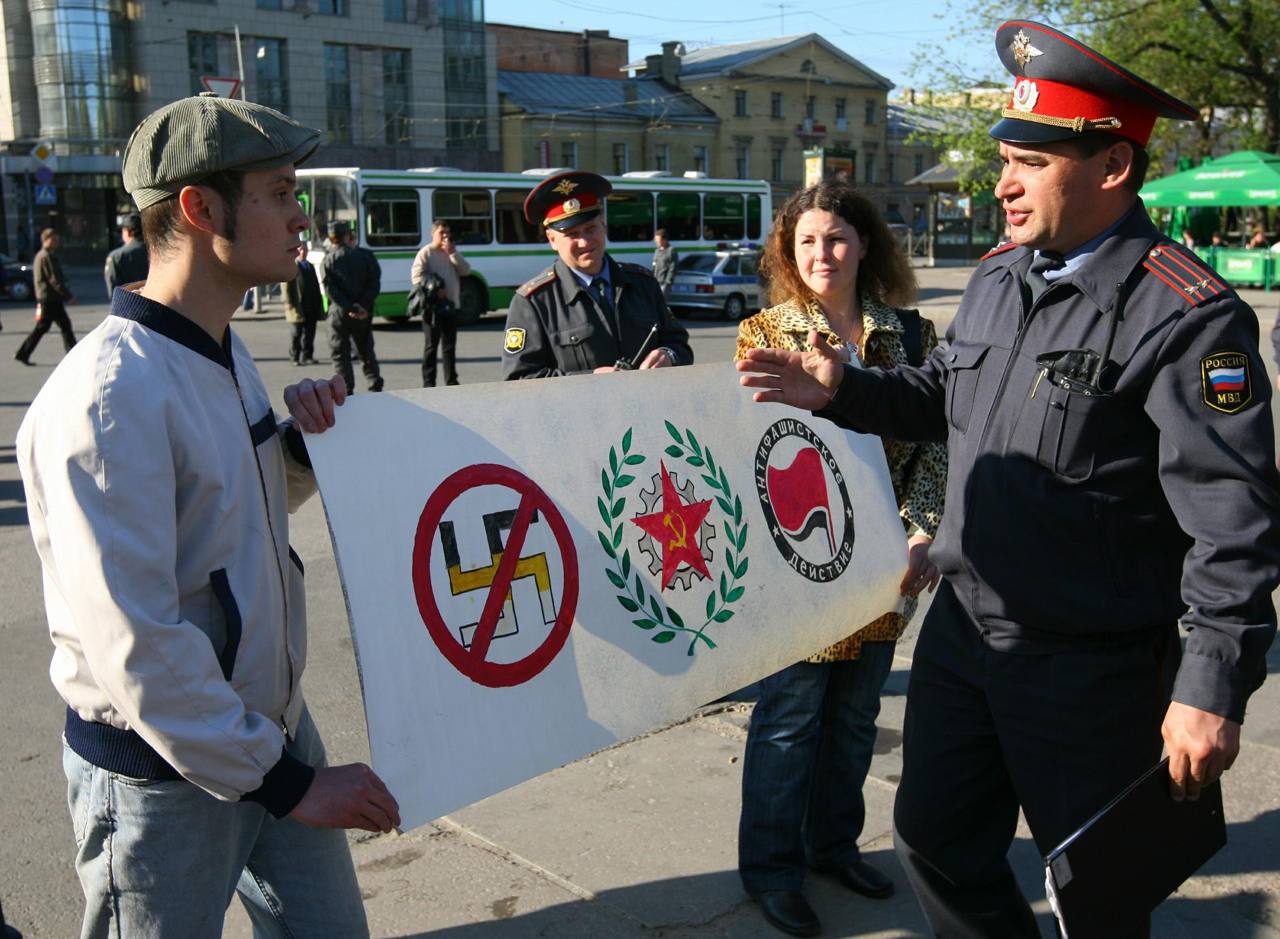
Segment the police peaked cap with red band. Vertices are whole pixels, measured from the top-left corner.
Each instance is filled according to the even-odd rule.
[[[1010,21],[997,28],[996,49],[1005,67],[1017,78],[1010,103],[1002,110],[1002,119],[990,129],[990,136],[1005,142],[1034,144],[1072,139],[1090,131],[1107,131],[1145,147],[1157,117],[1197,121],[1198,111],[1076,40],[1046,25],[1028,21]]]
[[[574,171],[550,176],[531,191],[524,202],[524,217],[532,224],[564,231],[591,220],[600,215],[605,197],[613,190],[610,182],[598,174],[582,171]]]

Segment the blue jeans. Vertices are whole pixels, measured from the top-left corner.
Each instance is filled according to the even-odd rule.
[[[863,642],[858,660],[824,663],[799,662],[763,680],[749,729],[744,760],[742,806],[739,831],[739,872],[747,891],[798,890],[803,885],[805,865],[818,868],[849,864],[859,860],[858,842],[866,816],[862,789],[872,758],[881,691],[893,664],[894,641]]]
[[[95,767],[64,745],[63,760],[77,851],[76,868],[86,900],[82,939],[102,937],[174,937],[215,939],[222,934],[225,911],[238,891],[259,937],[367,937],[368,928],[345,834],[339,830],[310,828],[289,818],[275,819],[257,802],[223,802],[187,781],[136,780]],[[290,753],[312,766],[324,766],[324,747],[305,707],[296,737],[287,744]]]

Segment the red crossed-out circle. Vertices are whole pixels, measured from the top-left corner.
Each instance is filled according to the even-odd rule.
[[[427,501],[417,525],[412,561],[412,574],[418,608],[428,632],[443,655],[459,671],[478,684],[490,687],[509,687],[528,681],[548,666],[566,643],[575,613],[579,587],[576,550],[565,521],[556,506],[537,484],[513,468],[494,464],[476,464],[457,471],[443,481]],[[431,550],[445,511],[464,491],[489,485],[508,487],[520,496],[520,503],[469,650],[458,641],[440,613],[430,573]],[[534,512],[539,511],[550,527],[559,549],[563,568],[563,596],[553,625],[545,641],[526,657],[511,663],[488,662],[488,652]]]

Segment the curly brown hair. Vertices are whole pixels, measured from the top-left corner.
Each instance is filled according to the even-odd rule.
[[[792,195],[783,205],[776,217],[760,263],[761,272],[768,285],[770,305],[776,305],[795,297],[811,302],[817,299],[801,278],[795,260],[795,230],[799,219],[807,211],[814,209],[830,212],[854,227],[867,249],[866,256],[859,262],[856,287],[859,297],[869,297],[877,301],[903,307],[914,303],[917,287],[914,272],[875,206],[844,177],[822,181]]]

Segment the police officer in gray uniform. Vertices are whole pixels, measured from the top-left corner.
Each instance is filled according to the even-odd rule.
[[[617,262],[605,252],[605,224],[600,212],[612,185],[598,174],[574,171],[547,178],[529,194],[523,208],[528,222],[541,225],[560,260],[518,288],[509,308],[504,343],[503,370],[507,380],[582,373],[693,364],[693,355],[686,330],[675,321],[649,268]]]
[[[1271,594],[1280,579],[1280,512],[1268,380],[1258,353],[1258,322],[1252,310],[1193,254],[1156,231],[1136,194],[1146,172],[1145,146],[1157,116],[1194,121],[1197,111],[1052,28],[1025,21],[1007,23],[997,31],[997,51],[1017,80],[1009,106],[993,129],[1004,168],[995,192],[1011,226],[1012,242],[985,257],[970,280],[948,340],[921,368],[847,369],[826,349],[800,354],[758,350],[739,366],[760,399],[808,407],[855,431],[949,442],[948,508],[930,556],[945,578],[918,638],[908,693],[902,777],[894,812],[896,847],[933,930],[948,937],[1039,937],[1037,926],[1006,859],[1022,807],[1040,852],[1045,855],[1157,760],[1164,737],[1174,799],[1194,798],[1232,764],[1248,699],[1266,677],[1265,655],[1277,629]],[[1146,917],[1117,913],[1111,936],[1145,936]],[[1182,651],[1177,623],[1190,632]]]
[[[149,259],[147,249],[142,237],[142,227],[140,215],[135,213],[127,217],[121,226],[123,244],[109,253],[105,261],[104,276],[107,292],[109,298],[116,287],[147,280],[149,268]]]

